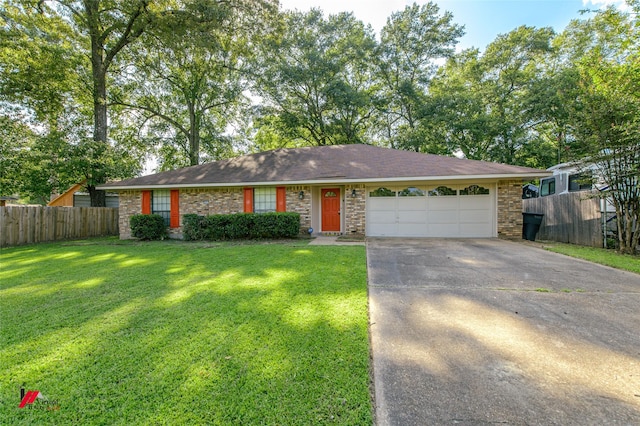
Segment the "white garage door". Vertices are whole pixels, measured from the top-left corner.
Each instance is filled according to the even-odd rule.
[[[445,237],[494,237],[496,220],[494,194],[494,185],[473,185],[442,185],[435,187],[373,187],[367,189],[367,212],[366,223],[368,236]]]

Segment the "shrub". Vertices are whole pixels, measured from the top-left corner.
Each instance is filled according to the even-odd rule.
[[[133,215],[130,219],[131,232],[133,237],[143,240],[153,240],[164,239],[167,235],[167,231],[163,216],[155,214],[145,215],[139,214],[137,215]]]
[[[298,237],[300,225],[300,217],[298,213],[286,212],[258,214],[251,213],[229,214],[202,216],[191,214],[183,215],[183,236],[185,240],[222,240],[245,239],[288,238]]]
[[[186,240],[203,240],[208,238],[205,234],[206,227],[205,225],[206,219],[204,216],[200,216],[196,214],[184,214],[183,217],[183,238]]]
[[[252,238],[289,238],[296,237],[299,233],[300,222],[299,221],[299,214],[295,213],[267,213],[265,214],[257,214],[253,215],[254,222],[253,220]]]

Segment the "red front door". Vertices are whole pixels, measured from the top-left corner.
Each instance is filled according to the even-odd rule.
[[[340,232],[340,188],[329,188],[327,189],[322,189],[321,193],[322,199],[322,232]]]

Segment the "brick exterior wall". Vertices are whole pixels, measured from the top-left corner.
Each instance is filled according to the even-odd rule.
[[[366,227],[365,211],[366,205],[366,193],[364,185],[348,185],[344,187],[345,195],[345,203],[344,207],[345,213],[345,235],[364,235]],[[356,196],[352,198],[352,193],[355,188]]]
[[[210,189],[180,189],[180,215],[189,214],[205,215],[242,213],[244,210],[244,197],[242,188],[214,188]],[[181,218],[181,226],[182,224],[182,216]]]
[[[132,215],[141,213],[142,203],[142,198],[141,191],[123,191],[119,193],[119,233],[120,239],[131,239],[130,218]]]
[[[498,236],[505,238],[521,238],[523,221],[522,216],[522,181],[498,181],[498,201],[497,205],[498,223]]]
[[[180,189],[180,228],[169,228],[169,234],[171,238],[182,238],[182,215],[187,214],[195,214],[202,215],[242,213],[244,209],[244,199],[243,188],[213,188],[209,189]],[[296,212],[300,214],[301,234],[306,234],[311,225],[311,188],[307,186],[288,186],[286,190],[286,209],[290,212]],[[141,213],[142,198],[141,191],[124,191],[120,193],[119,216],[119,231],[121,239],[131,239],[130,219],[132,215]],[[299,199],[299,191],[304,191],[303,200]]]
[[[300,214],[300,234],[304,235],[308,234],[308,230],[311,226],[311,205],[312,201],[311,196],[311,186],[288,186],[286,189],[286,208],[287,212],[295,212]],[[303,191],[303,199],[299,199],[300,191]]]

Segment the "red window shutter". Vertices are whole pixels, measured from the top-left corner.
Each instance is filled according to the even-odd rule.
[[[279,212],[286,212],[286,188],[284,187],[277,187],[276,190],[276,211]]]
[[[244,188],[244,211],[245,213],[249,213],[253,212],[253,189],[251,188]]]
[[[170,190],[170,228],[178,228],[180,225],[179,197],[179,190]]]
[[[142,207],[141,205],[142,214],[151,214],[151,191],[146,190],[148,191],[142,191]]]

